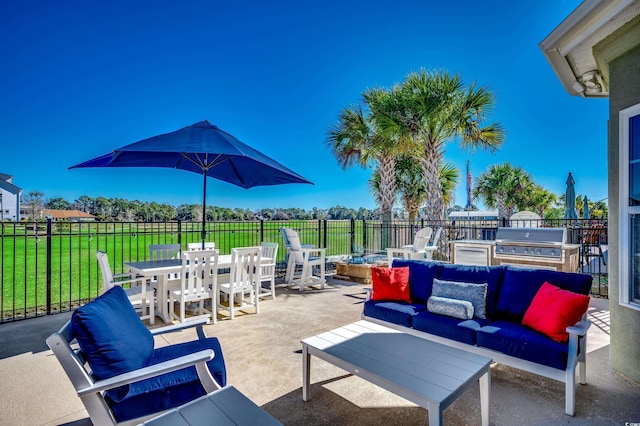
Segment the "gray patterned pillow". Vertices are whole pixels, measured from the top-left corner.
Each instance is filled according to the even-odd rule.
[[[486,318],[486,298],[488,283],[481,284],[457,282],[441,280],[434,278],[432,296],[468,301],[473,305],[474,311],[474,316],[482,319]]]
[[[430,296],[427,302],[427,307],[429,312],[440,314],[466,320],[473,318],[474,310],[472,303],[468,301],[440,297]]]

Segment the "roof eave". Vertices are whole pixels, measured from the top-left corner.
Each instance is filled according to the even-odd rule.
[[[543,52],[554,71],[569,94],[575,96],[579,95],[585,97],[608,97],[608,92],[590,92],[580,80],[581,76],[577,75],[568,62],[567,57],[575,47],[600,28],[615,15],[636,1],[634,0],[585,0],[543,40],[539,43],[539,47]]]

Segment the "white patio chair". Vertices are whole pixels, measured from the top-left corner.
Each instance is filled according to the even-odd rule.
[[[274,300],[276,296],[275,289],[275,278],[276,258],[279,244],[270,242],[261,242],[261,258],[270,258],[273,260],[268,263],[261,263],[261,283],[266,282],[270,284],[270,288],[263,288],[261,284],[259,287],[259,297],[264,297],[271,296]]]
[[[433,233],[433,229],[428,226],[417,231],[412,245],[404,245],[400,248],[387,248],[387,251],[389,266],[391,266],[394,258],[399,257],[403,259],[424,260],[432,260],[433,254],[438,248],[437,244],[442,231],[442,227],[438,228],[430,244],[429,242]]]
[[[211,250],[215,249],[215,242],[205,242],[204,247],[203,249],[202,244],[202,242],[194,242],[192,243],[188,243],[188,250],[192,251],[193,250]]]
[[[250,307],[254,307],[256,315],[259,312],[259,305],[258,288],[261,284],[261,269],[260,265],[261,253],[261,246],[252,247],[232,249],[232,256],[230,272],[231,273],[219,276],[217,285],[218,289],[215,295],[216,299],[213,310],[213,314],[214,322],[217,315],[217,311],[228,311],[230,319],[234,319],[234,313],[239,310],[245,311]],[[228,307],[220,303],[220,292],[228,297]]]
[[[289,256],[285,280],[288,285],[298,285],[300,291],[303,291],[305,286],[320,284],[323,290],[326,281],[325,274],[326,248],[302,247],[298,234],[295,230],[288,228],[284,228],[284,232],[290,244],[289,251]],[[297,268],[301,269],[298,276]]]
[[[151,244],[149,246],[150,260],[178,259],[181,255],[181,248],[180,244]]]
[[[103,291],[106,292],[116,285],[121,286],[129,284],[130,288],[124,288],[126,294],[129,300],[139,313],[141,320],[148,319],[150,325],[154,324],[155,315],[154,311],[155,301],[154,288],[146,284],[146,279],[142,277],[136,277],[130,273],[114,274],[112,273],[107,254],[99,250],[96,255],[99,263],[103,279]],[[145,314],[148,308],[148,315]]]
[[[186,315],[186,305],[194,302],[198,302],[198,315],[189,318],[189,320],[212,317],[213,313],[204,308],[204,301],[208,298],[211,302],[212,311],[215,304],[215,293],[217,286],[218,258],[219,254],[217,250],[191,250],[182,253],[182,267],[180,288],[174,289],[169,292],[169,303],[172,317],[183,323],[187,320]],[[179,303],[179,315],[175,315],[175,304]]]
[[[178,259],[181,257],[181,248],[180,244],[150,244],[149,247],[150,260],[155,260]],[[178,274],[172,277],[171,276],[167,277],[175,279],[179,278]],[[153,277],[152,282],[153,283],[157,281],[157,277]]]

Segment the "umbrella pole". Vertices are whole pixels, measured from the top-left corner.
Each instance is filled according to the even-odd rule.
[[[202,226],[201,237],[202,247],[201,247],[204,251],[205,246],[206,236],[206,189],[207,179],[206,170],[203,170],[203,201],[202,222]]]

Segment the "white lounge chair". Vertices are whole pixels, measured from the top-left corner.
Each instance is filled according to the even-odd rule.
[[[47,338],[46,342],[61,365],[75,389],[94,425],[136,425],[165,411],[172,409],[220,388],[226,384],[226,370],[219,341],[215,338],[207,338],[202,327],[205,319],[149,330],[138,320],[136,315],[121,287],[115,287],[91,302],[78,308],[70,320],[57,332]],[[181,336],[179,344],[154,348],[154,336],[197,326],[197,341],[185,341]],[[78,344],[71,344],[76,338]]]
[[[298,285],[300,291],[303,291],[305,286],[307,286],[319,284],[323,290],[326,281],[325,274],[326,248],[304,247],[300,244],[300,240],[298,234],[295,230],[288,228],[284,228],[285,235],[290,244],[286,277],[285,280],[288,285]],[[297,268],[301,269],[298,276]]]
[[[429,227],[426,227],[419,230],[416,234],[412,245],[405,245],[400,248],[387,248],[387,251],[389,266],[391,266],[394,258],[398,257],[403,259],[424,260],[432,260],[433,254],[438,249],[438,241],[442,231],[442,227],[438,228],[430,244],[429,242],[433,233],[433,229]]]

